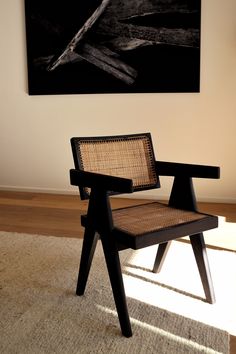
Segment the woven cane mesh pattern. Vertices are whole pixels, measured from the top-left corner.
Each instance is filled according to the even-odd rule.
[[[203,219],[206,215],[194,212],[182,210],[177,209],[169,207],[165,205],[154,202],[156,203],[150,203],[133,207],[115,210],[113,212],[113,216],[114,226],[119,229],[128,233],[136,236],[147,233],[156,231],[170,227],[174,225],[179,225],[193,221]]]
[[[83,169],[87,171],[132,179],[133,183],[134,189],[151,187],[157,185],[157,178],[155,170],[155,163],[150,141],[146,135],[142,136],[125,138],[121,137],[117,138],[89,140],[80,140],[78,147]]]

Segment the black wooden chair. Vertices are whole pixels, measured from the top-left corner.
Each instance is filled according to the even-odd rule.
[[[171,241],[180,237],[189,235],[201,278],[207,302],[213,303],[215,298],[203,235],[203,231],[218,227],[218,217],[198,212],[192,181],[192,177],[207,178],[219,178],[220,169],[217,167],[157,161],[155,159],[150,133],[142,134],[102,137],[72,138],[71,142],[75,167],[70,172],[71,184],[79,187],[81,199],[89,199],[87,215],[81,216],[81,222],[85,229],[76,294],[83,296],[98,237],[101,239],[122,333],[126,337],[132,336],[132,332],[127,305],[119,257],[119,251],[129,248],[138,249],[152,245],[159,244],[153,269],[154,273],[160,271]],[[174,176],[174,181],[168,205],[157,202],[146,202],[141,205],[111,210],[109,196],[118,193],[128,193],[160,187],[159,176]]]

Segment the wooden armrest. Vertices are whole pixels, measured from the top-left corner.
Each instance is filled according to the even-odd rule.
[[[156,161],[156,169],[157,175],[169,176],[173,176],[178,177],[178,176],[185,177],[209,178],[215,179],[219,179],[220,177],[220,168],[216,166],[199,165],[193,164],[189,164],[179,163],[160,161]]]
[[[95,188],[97,189],[121,193],[133,193],[133,183],[131,179],[124,178],[113,176],[100,174],[81,170],[71,169],[70,172],[70,179],[71,185],[83,187]]]

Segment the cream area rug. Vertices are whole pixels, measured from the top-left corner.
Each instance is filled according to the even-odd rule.
[[[152,247],[137,251],[125,250],[121,254],[124,279],[133,331],[133,337],[127,339],[121,335],[100,241],[97,247],[85,295],[81,297],[75,296],[75,291],[82,241],[77,239],[0,232],[0,353],[28,354],[55,353],[69,354],[80,353],[116,353],[120,354],[135,353],[185,354],[190,353],[229,353],[229,332],[236,327],[235,302],[236,294],[235,283],[236,261],[234,252],[209,250],[209,254],[217,301],[213,306],[203,301],[203,294],[191,247],[187,243],[173,242],[161,273],[156,275],[150,272],[156,249]]]

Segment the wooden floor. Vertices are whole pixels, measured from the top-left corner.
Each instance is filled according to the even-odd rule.
[[[81,201],[77,195],[64,195],[46,194],[19,192],[14,192],[0,191],[0,231],[6,231],[45,235],[50,235],[62,237],[83,237],[83,230],[80,225],[80,215],[86,211],[87,207],[87,201]],[[204,212],[224,216],[228,222],[236,222],[236,204],[221,204],[199,203],[199,210]],[[112,198],[112,207],[117,208],[144,202],[143,200],[131,199]],[[231,336],[230,341],[230,354],[236,354],[236,337]]]

